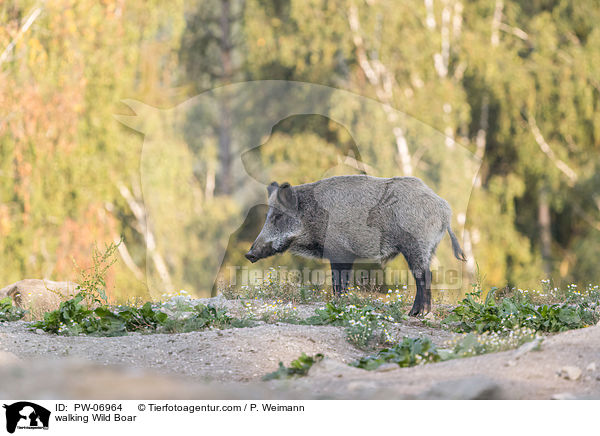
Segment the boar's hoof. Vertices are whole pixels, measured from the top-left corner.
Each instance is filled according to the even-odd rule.
[[[431,308],[426,305],[420,304],[422,305],[416,305],[415,303],[409,312],[409,316],[417,317],[418,316],[424,315],[430,312]]]
[[[409,316],[411,316],[415,317],[421,315],[423,311],[423,308],[421,307],[417,307],[413,306],[409,312]]]

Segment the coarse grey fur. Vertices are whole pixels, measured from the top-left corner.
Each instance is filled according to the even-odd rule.
[[[431,259],[445,232],[449,232],[455,257],[464,261],[465,257],[451,228],[451,209],[448,203],[437,195],[420,179],[413,177],[380,178],[362,175],[332,177],[312,183],[294,186],[285,183],[280,186],[274,181],[268,188],[269,208],[264,226],[246,256],[252,262],[288,250],[300,256],[328,259],[331,263],[334,291],[341,292],[346,289],[353,262],[358,258],[374,260],[383,265],[400,253],[404,255],[417,283],[415,302],[410,314],[415,315],[430,311],[431,303],[430,285],[431,275],[429,268]]]

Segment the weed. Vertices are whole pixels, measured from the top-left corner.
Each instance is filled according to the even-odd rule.
[[[402,342],[397,344],[392,347],[382,349],[376,355],[364,357],[359,360],[352,363],[352,366],[369,370],[373,370],[385,363],[395,363],[402,367],[408,367],[431,362],[438,362],[441,358],[436,347],[428,338],[413,338],[405,337]]]
[[[304,304],[323,301],[328,298],[330,292],[323,290],[313,289],[307,286],[300,285],[299,283],[291,278],[285,269],[277,268],[270,268],[259,284],[250,286],[244,285],[238,288],[231,285],[221,290],[222,294],[228,299],[242,299],[281,300],[297,304]]]
[[[11,297],[7,297],[0,300],[0,322],[11,321],[16,321],[24,317],[27,311],[23,309],[13,306]]]
[[[385,363],[395,363],[402,367],[408,367],[416,365],[467,357],[513,349],[540,337],[532,329],[522,328],[504,335],[493,332],[486,332],[480,335],[472,333],[465,334],[446,343],[449,348],[439,349],[427,338],[413,338],[405,337],[402,342],[391,347],[380,350],[377,354],[361,358],[350,365],[368,370],[373,370]]]
[[[211,306],[207,306],[202,304],[197,304],[192,312],[188,312],[179,317],[170,317],[162,324],[162,330],[169,333],[187,332],[201,330],[205,328],[216,328],[221,329],[231,327],[248,327],[254,324],[250,321],[233,318],[224,311]]]
[[[187,295],[177,295],[162,303],[147,303],[137,306],[127,305],[111,306],[107,304],[104,275],[113,263],[118,244],[109,244],[103,253],[94,248],[92,259],[93,267],[81,271],[81,278],[77,294],[72,298],[61,303],[58,309],[44,314],[44,319],[31,325],[32,330],[38,328],[51,333],[67,335],[85,334],[103,336],[116,336],[135,331],[160,332],[185,332],[207,328],[243,327],[252,324],[246,320],[234,319],[224,311],[211,306],[194,303]]]
[[[140,307],[126,306],[119,306],[113,307],[104,305],[91,309],[83,303],[81,294],[60,304],[59,309],[45,314],[44,320],[32,324],[31,329],[39,328],[47,332],[66,335],[73,335],[84,334],[102,336],[116,336],[136,331],[173,333],[194,331],[209,328],[247,327],[253,325],[252,321],[233,318],[224,311],[209,305],[197,304],[192,304],[190,299],[188,305],[173,299],[163,303],[155,303],[147,302]]]
[[[305,376],[313,365],[324,358],[323,354],[317,354],[314,356],[308,356],[303,352],[302,355],[297,359],[291,362],[290,367],[285,367],[283,363],[279,361],[279,368],[275,371],[264,376],[263,379],[265,381],[277,379],[287,379],[295,377]]]
[[[463,332],[475,332],[482,333],[486,331],[501,332],[507,332],[524,327],[537,331],[554,332],[583,327],[594,324],[600,319],[600,315],[597,310],[600,299],[600,293],[595,287],[590,289],[588,293],[584,294],[570,291],[562,303],[536,305],[527,292],[518,292],[497,302],[494,297],[495,289],[491,290],[483,300],[480,289],[468,294],[443,322],[454,326],[456,330]]]
[[[374,292],[371,285],[350,287],[348,292],[336,297],[330,289],[318,289],[303,285],[290,278],[285,269],[271,267],[260,283],[251,286],[245,285],[239,287],[229,286],[222,289],[222,294],[228,299],[267,300],[279,300],[296,304],[306,304],[333,301],[341,304],[358,306],[371,305],[375,302],[382,303],[397,298],[398,307],[404,306],[407,289],[407,286],[402,286],[402,291],[397,288],[393,290],[389,289],[385,297],[379,292]]]
[[[451,340],[445,344],[450,348],[438,351],[443,360],[467,357],[490,353],[510,350],[536,339],[541,338],[535,331],[529,328],[520,328],[506,334],[502,334],[495,332],[484,332],[483,334],[467,333]]]
[[[406,302],[402,299],[398,299],[396,300],[390,300],[384,305],[383,309],[383,313],[389,317],[395,322],[398,323],[408,318],[407,313],[407,306]]]
[[[79,276],[78,285],[76,289],[81,296],[83,301],[88,305],[97,304],[106,304],[108,300],[105,289],[106,288],[105,275],[112,265],[117,261],[116,254],[118,248],[122,241],[116,243],[106,244],[104,252],[100,252],[95,245],[92,251],[92,266],[86,269],[80,268],[76,263],[75,265],[79,272]]]
[[[370,305],[359,307],[351,304],[347,305],[334,302],[329,302],[322,308],[315,310],[315,315],[305,320],[305,323],[315,325],[334,325],[346,327],[345,328],[348,341],[360,348],[366,348],[374,338],[376,332],[380,332],[382,336],[381,342],[391,342],[392,338],[386,326],[386,322],[393,321],[393,317],[377,312],[375,307]]]
[[[283,322],[293,324],[298,324],[302,322],[299,317],[297,308],[290,303],[285,303],[281,300],[278,300],[270,302],[265,302],[261,304],[257,301],[251,301],[245,303],[247,317],[251,319],[257,319],[266,323],[272,323]]]

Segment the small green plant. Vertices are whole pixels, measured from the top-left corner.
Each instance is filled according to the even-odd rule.
[[[387,327],[386,323],[394,320],[390,317],[378,312],[374,306],[369,305],[358,307],[352,304],[346,305],[333,302],[329,302],[322,308],[315,310],[315,315],[306,319],[305,323],[315,325],[334,325],[346,327],[345,328],[348,341],[359,348],[366,348],[374,338],[377,332],[381,332],[382,342],[391,342],[392,339]]]
[[[508,333],[486,332],[482,334],[468,333],[453,339],[447,343],[448,349],[440,349],[439,353],[443,360],[467,357],[497,352],[505,351],[517,348],[526,343],[537,339],[541,342],[541,336],[531,329],[527,328],[520,328]]]
[[[92,266],[87,269],[83,269],[76,265],[80,273],[79,283],[76,289],[77,293],[74,297],[61,303],[58,309],[44,314],[44,319],[32,324],[32,328],[38,328],[48,332],[59,334],[98,334],[113,335],[122,334],[126,331],[122,320],[106,306],[107,300],[105,289],[105,275],[108,270],[116,261],[115,254],[120,242],[108,244],[102,254],[95,246],[92,252]],[[89,307],[93,305],[97,306],[97,312]]]
[[[115,336],[137,331],[174,333],[194,331],[209,328],[249,327],[252,322],[231,317],[224,311],[209,305],[197,304],[173,309],[179,302],[154,303],[148,302],[139,307],[125,306],[117,306],[113,307],[104,305],[91,309],[81,302],[83,296],[79,295],[60,304],[59,309],[45,314],[44,320],[32,324],[31,328],[38,328],[50,333],[66,335],[73,335],[84,334],[102,336]]]
[[[305,376],[313,365],[324,358],[323,354],[318,353],[314,356],[309,356],[302,352],[302,355],[297,359],[291,362],[290,367],[285,367],[283,362],[279,362],[279,368],[275,371],[264,376],[263,379],[265,381],[279,379],[287,379],[297,377]]]
[[[531,329],[523,328],[504,334],[493,332],[486,332],[480,335],[468,333],[454,339],[446,344],[449,348],[441,349],[437,347],[427,338],[413,338],[405,337],[401,343],[396,344],[392,347],[382,349],[374,355],[364,357],[350,365],[368,370],[374,370],[386,363],[394,363],[401,367],[408,367],[423,364],[449,360],[514,349],[526,343],[536,339],[541,342],[541,337]]]
[[[196,304],[189,310],[175,312],[173,316],[169,316],[160,326],[160,330],[170,333],[175,333],[195,331],[201,330],[207,328],[216,328],[216,329],[249,327],[255,325],[252,320],[234,318],[227,314],[225,310],[219,309],[209,305]]]
[[[188,296],[178,295],[163,303],[147,302],[138,306],[125,305],[113,306],[107,304],[104,275],[115,261],[114,257],[119,244],[108,245],[102,254],[95,247],[92,257],[92,268],[80,271],[81,277],[78,292],[74,297],[61,303],[58,309],[44,314],[44,319],[31,325],[31,329],[41,329],[50,333],[66,335],[77,335],[82,334],[104,336],[115,336],[137,331],[152,332],[185,332],[210,328],[245,327],[251,325],[250,321],[236,319],[230,316],[224,311],[211,306],[195,303]]]
[[[11,321],[15,321],[19,320],[24,317],[27,312],[26,310],[13,306],[12,297],[7,297],[0,300],[0,322]]]
[[[395,322],[398,323],[407,319],[407,305],[404,299],[395,299],[387,302],[383,307],[383,313],[389,317]]]
[[[571,292],[561,303],[535,305],[530,296],[523,292],[516,293],[499,301],[494,298],[495,289],[492,289],[483,300],[480,289],[467,294],[458,306],[453,309],[443,323],[454,327],[457,331],[482,333],[486,331],[501,332],[507,332],[524,327],[537,331],[550,332],[555,332],[584,327],[596,323],[600,318],[600,314],[597,309],[600,301],[597,294],[593,292],[584,295]]]
[[[344,307],[336,304],[332,302],[328,302],[323,308],[315,309],[315,315],[314,315],[306,320],[307,323],[313,325],[343,325],[346,320],[344,309]]]
[[[94,304],[106,304],[108,300],[105,289],[106,287],[105,277],[107,272],[110,268],[117,260],[116,254],[119,246],[123,240],[119,241],[120,242],[107,244],[103,253],[95,245],[92,251],[92,267],[85,269],[81,268],[75,263],[76,268],[79,270],[79,276],[78,285],[76,289],[81,296],[83,301],[89,305]]]
[[[294,280],[285,269],[277,268],[270,268],[262,279],[261,282],[253,285],[244,285],[238,288],[233,286],[228,286],[221,290],[222,294],[228,299],[273,300],[280,300],[297,304],[304,304],[324,301],[329,298],[330,292],[323,290],[314,289],[305,285],[300,284],[298,280]]]
[[[283,300],[277,300],[268,302],[254,301],[245,301],[245,317],[265,322],[266,323],[276,323],[280,322],[294,324],[299,324],[303,323],[299,316],[297,308],[291,303],[284,303]]]
[[[107,336],[113,336],[125,334],[129,330],[135,330],[143,327],[156,326],[167,319],[167,315],[152,308],[151,304],[147,303],[140,308],[120,307],[113,309],[108,306],[101,306],[91,309],[83,302],[84,297],[81,293],[69,300],[62,302],[57,310],[46,313],[43,320],[33,323],[31,327],[35,329],[41,329],[49,333],[71,335],[85,334]]]
[[[442,360],[435,345],[427,338],[414,338],[404,337],[403,341],[391,347],[382,349],[376,355],[364,357],[350,365],[369,370],[373,370],[385,363],[394,363],[401,367],[408,367]]]

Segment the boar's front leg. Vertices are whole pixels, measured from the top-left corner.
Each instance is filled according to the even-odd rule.
[[[332,260],[331,264],[332,278],[332,283],[333,287],[334,295],[338,296],[347,291],[351,276],[353,263],[334,263]]]

